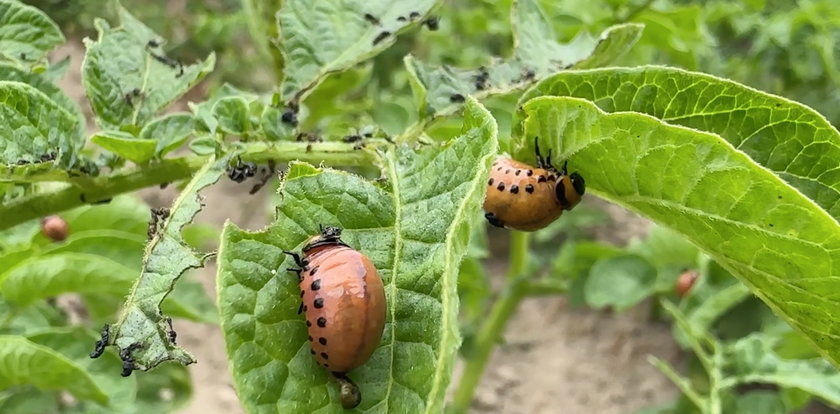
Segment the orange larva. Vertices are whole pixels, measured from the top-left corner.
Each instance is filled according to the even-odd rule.
[[[543,160],[535,139],[535,148],[537,163],[536,167],[505,157],[501,157],[494,161],[488,182],[488,187],[483,207],[487,220],[494,226],[526,231],[534,231],[545,227],[562,215],[563,211],[572,209],[580,202],[585,190],[585,180],[577,173],[567,174],[566,165],[559,172],[551,165],[550,156]]]
[[[285,252],[293,257],[300,269],[289,269],[299,274],[302,302],[298,312],[305,315],[312,355],[318,363],[330,371],[342,383],[342,404],[347,408],[355,407],[360,402],[360,398],[347,398],[353,402],[345,402],[346,383],[352,384],[345,374],[351,370],[362,365],[369,359],[380,342],[383,333],[386,313],[385,293],[383,283],[370,259],[362,253],[350,247],[340,239],[341,229],[336,227],[325,227],[320,234],[312,237],[303,247],[302,257],[295,253]]]
[[[680,298],[687,296],[690,291],[695,283],[699,276],[699,272],[692,270],[687,270],[680,274],[675,284],[675,290],[677,294]]]

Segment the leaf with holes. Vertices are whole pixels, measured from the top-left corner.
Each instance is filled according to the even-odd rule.
[[[147,246],[141,273],[135,282],[125,303],[123,312],[119,319],[112,327],[109,345],[115,345],[121,350],[140,345],[132,354],[137,369],[148,370],[165,361],[174,360],[185,365],[195,362],[194,358],[185,350],[172,343],[168,337],[168,326],[160,308],[162,302],[173,289],[177,281],[186,270],[203,266],[204,257],[199,257],[183,240],[179,231],[189,223],[200,210],[202,205],[198,192],[204,188],[215,183],[225,171],[233,154],[221,159],[211,158],[186,186],[170,208],[168,216],[159,219],[157,229],[152,239]]]
[[[294,265],[281,250],[296,249],[323,224],[344,227],[343,240],[371,258],[384,282],[387,300],[387,318],[382,342],[367,363],[348,374],[359,386],[363,397],[358,411],[429,413],[440,413],[458,345],[457,288],[459,265],[468,248],[471,218],[479,213],[490,164],[497,151],[497,128],[491,115],[473,99],[466,104],[461,137],[441,146],[417,152],[404,148],[383,154],[386,182],[378,186],[352,174],[293,163],[282,190],[283,197],[276,222],[263,232],[251,233],[227,224],[219,251],[218,288],[223,331],[239,396],[251,413],[300,413],[340,411],[338,386],[311,356],[303,317],[297,314],[300,297],[297,279],[284,271]]]
[[[214,67],[215,55],[211,54],[204,61],[189,65],[184,64],[166,54],[162,47],[163,39],[137,20],[123,8],[119,7],[121,26],[113,29],[104,19],[94,21],[100,36],[96,41],[85,39],[87,50],[83,67],[83,82],[98,124],[104,129],[119,129],[124,126],[131,126],[137,131],[169,104],[180,97],[207,75]]]
[[[666,122],[717,134],[737,149],[747,154],[753,161],[774,172],[828,212],[836,219],[840,219],[840,170],[836,169],[840,153],[840,133],[821,115],[805,105],[756,90],[734,82],[705,74],[664,67],[649,66],[636,68],[614,68],[586,71],[568,71],[542,81],[521,97],[520,104],[539,96],[574,96],[595,102],[602,110],[609,112],[633,111],[649,114]],[[511,149],[519,156],[529,156],[530,144],[527,139]],[[520,128],[514,135],[522,136],[520,121],[525,113],[516,111],[514,125]]]
[[[13,164],[20,162],[41,162],[46,157],[57,157],[57,163],[65,167],[72,166],[77,160],[77,155],[84,143],[82,136],[78,134],[79,119],[38,89],[25,83],[10,81],[0,81],[0,163]]]
[[[637,113],[605,113],[589,101],[566,97],[538,97],[524,103],[521,130],[517,143],[523,154],[533,153],[526,143],[539,136],[541,148],[552,148],[558,160],[569,159],[569,171],[578,171],[586,179],[587,191],[626,207],[682,234],[745,283],[781,317],[804,333],[831,361],[840,362],[840,327],[833,322],[840,309],[840,270],[833,264],[840,261],[840,226],[830,215],[802,193],[737,149],[718,135],[665,123],[648,115]]]
[[[70,392],[76,397],[83,400],[91,400],[104,404],[108,403],[108,396],[84,368],[58,352],[48,347],[34,343],[21,336],[0,335],[0,389],[6,389],[18,385],[33,385],[42,390],[66,390]]]
[[[276,41],[280,46],[284,64],[284,77],[281,87],[283,98],[288,102],[298,103],[330,74],[348,69],[378,54],[393,44],[397,35],[419,24],[441,0],[399,0],[388,2],[377,2],[337,0],[324,0],[314,3],[303,0],[285,0],[277,16],[279,37]]]
[[[557,36],[552,25],[536,0],[519,0],[512,3],[511,18],[513,26],[514,48],[513,57],[504,61],[496,59],[491,63],[478,69],[465,69],[429,64],[416,60],[411,56],[406,56],[405,63],[411,76],[411,84],[421,112],[421,118],[449,115],[463,102],[463,97],[470,95],[479,98],[521,90],[538,80],[572,66],[590,67],[607,64],[623,55],[635,44],[641,34],[643,26],[638,24],[623,24],[610,27],[601,34],[600,40],[594,39],[584,32],[567,44],[556,42]]]
[[[65,39],[57,24],[51,20],[48,16],[38,9],[15,0],[0,1],[0,55],[8,59],[24,63],[41,60],[55,47],[64,43]]]

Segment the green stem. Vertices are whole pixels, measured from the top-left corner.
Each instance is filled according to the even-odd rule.
[[[207,157],[194,155],[180,158],[169,158],[156,163],[106,176],[74,178],[69,181],[70,185],[56,191],[39,193],[0,205],[0,231],[29,220],[60,212],[86,204],[110,199],[115,196],[148,187],[189,178],[206,162]],[[374,165],[379,161],[375,151],[371,149],[355,150],[353,144],[333,142],[316,143],[294,142],[279,142],[273,143],[257,142],[244,144],[243,160],[260,163],[272,160],[281,162],[298,160],[316,164],[322,162],[328,165],[361,167]]]
[[[502,296],[493,304],[488,318],[479,330],[476,336],[474,352],[467,362],[452,404],[450,408],[451,412],[458,414],[466,413],[472,401],[476,389],[483,375],[487,363],[491,354],[509,319],[514,313],[522,299],[527,296],[527,276],[524,272],[527,268],[529,233],[511,231],[510,261],[507,280],[502,292]]]
[[[723,375],[722,374],[721,369],[723,362],[722,352],[716,347],[712,356],[713,362],[712,368],[709,372],[709,385],[708,414],[722,414],[722,409],[721,392]]]

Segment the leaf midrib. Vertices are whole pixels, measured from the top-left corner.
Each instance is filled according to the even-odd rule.
[[[402,250],[401,220],[402,212],[402,207],[400,191],[400,184],[394,160],[394,152],[392,151],[385,158],[387,163],[389,178],[392,184],[392,195],[394,199],[395,207],[395,216],[393,229],[395,234],[394,255],[391,271],[391,279],[389,285],[391,305],[388,307],[391,314],[391,341],[389,345],[389,350],[390,356],[388,373],[389,371],[388,387],[385,396],[382,401],[385,405],[385,412],[388,412],[390,396],[395,381],[393,376],[394,368],[394,362],[395,346],[397,334],[396,329],[396,303],[398,290],[396,284],[398,267]]]

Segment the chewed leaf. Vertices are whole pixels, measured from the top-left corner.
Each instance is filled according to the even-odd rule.
[[[64,43],[65,39],[58,26],[48,16],[38,9],[15,0],[0,2],[0,55],[8,59],[23,62],[37,61],[43,58],[55,47]]]
[[[202,206],[198,191],[216,182],[226,169],[230,158],[229,156],[222,159],[211,158],[205,166],[198,172],[174,202],[167,214],[159,217],[156,231],[146,250],[141,274],[137,279],[126,301],[122,315],[118,321],[111,329],[110,343],[122,351],[131,347],[135,349],[132,355],[136,369],[148,370],[167,360],[174,360],[183,364],[189,364],[195,362],[194,358],[185,350],[172,343],[168,337],[169,328],[160,309],[161,303],[173,289],[176,282],[186,270],[202,266],[203,258],[198,256],[183,240],[180,233],[182,228],[191,222]]]
[[[586,71],[567,71],[542,81],[521,97],[520,104],[539,96],[572,96],[593,101],[603,110],[609,112],[634,111],[648,114],[667,122],[717,134],[758,163],[774,172],[830,213],[836,219],[840,219],[840,175],[836,160],[840,158],[840,133],[821,115],[807,106],[730,81],[705,74],[664,67],[649,66],[636,68],[614,68]],[[520,123],[515,119],[513,152],[519,156],[528,156],[533,153],[532,139],[523,136]],[[514,117],[521,120],[525,113],[518,111]]]
[[[386,324],[382,342],[368,363],[348,374],[361,388],[362,398],[358,411],[429,413],[441,413],[458,343],[457,296],[458,270],[468,247],[472,218],[479,213],[490,165],[498,149],[496,125],[491,115],[473,99],[466,104],[462,136],[451,142],[416,153],[405,148],[384,154],[386,183],[378,186],[357,176],[298,163],[291,166],[284,184],[276,222],[263,232],[249,233],[229,224],[225,228],[219,254],[218,287],[222,324],[239,396],[250,412],[283,413],[340,412],[338,387],[311,356],[303,317],[297,314],[300,297],[296,278],[284,272],[293,265],[281,250],[296,249],[323,224],[342,226],[342,239],[371,258],[385,284],[387,301]]]
[[[404,61],[413,79],[411,84],[423,118],[450,114],[461,105],[465,96],[483,97],[520,90],[549,75],[578,64],[584,67],[607,64],[623,55],[640,37],[643,27],[638,24],[623,24],[610,27],[602,33],[599,41],[585,33],[580,35],[567,44],[559,43],[552,25],[539,6],[537,0],[519,0],[513,2],[512,15],[514,43],[514,54],[510,59],[503,61],[497,59],[492,63],[477,69],[462,69],[425,63],[408,56]]]
[[[670,125],[645,114],[633,113],[606,114],[589,101],[566,97],[539,97],[525,103],[522,130],[523,137],[539,137],[541,148],[552,148],[558,160],[569,159],[569,171],[578,171],[586,180],[587,191],[629,208],[681,233],[742,281],[780,316],[803,333],[832,361],[840,363],[840,326],[833,322],[840,311],[840,268],[840,227],[834,219],[800,192],[741,152],[719,136],[693,129]]]
[[[283,99],[289,102],[299,102],[330,73],[342,71],[376,55],[394,43],[396,35],[420,23],[440,0],[398,0],[386,2],[372,2],[356,0],[324,0],[314,3],[303,0],[284,1],[278,15],[278,31],[280,35],[276,42],[280,46],[284,62],[284,78],[281,88]]]
[[[42,390],[67,390],[79,399],[96,401],[102,404],[108,404],[108,396],[93,379],[90,374],[79,365],[52,349],[35,343],[21,336],[1,335],[0,340],[0,389],[6,389],[16,385],[33,385]]]
[[[156,114],[185,93],[213,69],[216,56],[212,54],[202,62],[188,65],[166,55],[162,45],[164,40],[120,7],[121,26],[113,29],[103,20],[95,21],[100,36],[95,42],[85,38],[87,51],[83,67],[84,84],[98,123],[102,128],[119,130],[121,126],[131,125],[141,127],[151,120]]]
[[[83,137],[78,133],[79,119],[35,87],[25,83],[10,81],[0,81],[0,163],[11,164],[41,162],[54,159],[61,165],[67,167],[76,162],[77,153],[83,145]]]

